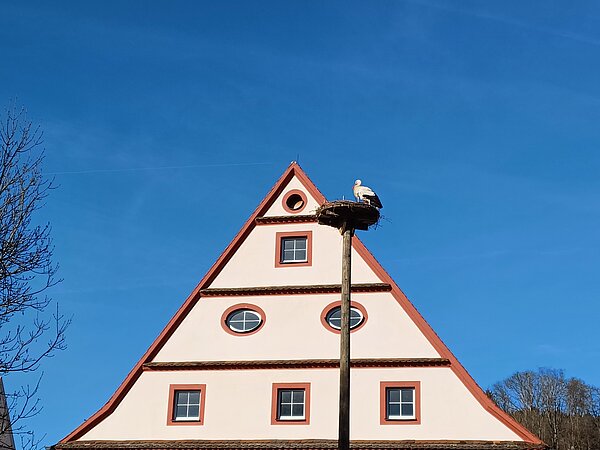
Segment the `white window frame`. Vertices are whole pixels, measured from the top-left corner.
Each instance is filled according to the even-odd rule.
[[[240,309],[232,311],[225,320],[227,327],[234,332],[239,333],[248,333],[253,331],[257,329],[261,326],[263,319],[260,313],[251,309],[247,308],[240,308]],[[252,322],[256,322],[256,318],[258,318],[258,323],[254,328],[245,329],[247,321],[251,321],[247,317],[248,313],[256,317]],[[243,320],[229,320],[232,316],[240,311],[243,312]],[[234,328],[231,324],[232,322],[237,323],[241,323],[243,329]]]
[[[281,238],[281,253],[280,258],[281,264],[285,264],[302,263],[308,262],[308,246],[309,244],[307,236],[289,236]],[[294,246],[293,251],[294,259],[285,259],[285,251],[286,253],[285,244],[286,241],[294,241]],[[304,250],[305,256],[303,259],[296,259],[296,253],[303,250]],[[296,248],[296,242],[301,240],[304,241],[304,249],[300,249]]]
[[[277,420],[282,421],[302,421],[306,419],[306,390],[303,388],[279,388],[277,391]],[[294,416],[293,413],[294,405],[298,405],[301,404],[303,413],[302,416]],[[285,416],[281,414],[281,408],[283,404],[290,405],[290,411],[291,415]],[[294,392],[302,392],[302,403],[294,402]],[[283,392],[290,392],[290,402],[283,402],[282,397]]]
[[[386,416],[387,420],[412,420],[416,419],[416,389],[413,387],[386,387]],[[406,405],[411,403],[413,413],[410,415],[402,415],[402,405]],[[392,402],[390,399],[390,391],[393,390],[400,391],[400,400]],[[392,415],[389,413],[391,404],[400,406],[400,415]],[[412,399],[409,401],[402,401],[402,391],[410,391],[412,394]]]
[[[174,395],[173,402],[173,421],[182,422],[199,421],[200,419],[202,396],[202,391],[197,389],[196,390],[190,389],[188,390],[182,389],[178,390],[175,390]],[[185,406],[187,415],[181,417],[177,415],[179,405],[180,406]],[[190,406],[198,406],[198,415],[194,416],[190,416],[189,413]],[[198,403],[190,403],[190,394],[198,392]],[[179,403],[179,396],[184,393],[188,394],[187,395],[187,399],[185,403]]]
[[[336,330],[341,330],[341,315],[340,317],[340,326],[337,326],[331,323],[330,319],[334,311],[339,309],[341,314],[341,306],[336,306],[327,312],[325,319],[326,323],[332,328]],[[351,324],[350,329],[352,330],[358,327],[362,324],[365,319],[364,315],[360,309],[351,305],[350,310],[351,318],[352,320],[352,312],[357,312],[360,317],[360,321],[353,326]]]

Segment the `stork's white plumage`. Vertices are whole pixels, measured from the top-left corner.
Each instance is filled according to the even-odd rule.
[[[366,186],[362,186],[361,180],[356,180],[353,188],[353,192],[355,197],[358,201],[363,202],[378,208],[383,208],[382,204],[376,193],[370,188]]]

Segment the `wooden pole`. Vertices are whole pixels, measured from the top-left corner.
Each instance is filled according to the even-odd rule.
[[[319,224],[334,227],[339,230],[343,237],[341,301],[340,365],[338,450],[349,450],[350,446],[350,326],[351,282],[351,258],[352,238],[356,229],[363,230],[368,230],[369,226],[376,224],[380,216],[378,209],[369,204],[343,200],[328,202],[320,206],[316,213]]]
[[[339,403],[339,435],[338,446],[339,450],[349,450],[350,444],[350,301],[351,279],[351,248],[352,236],[355,232],[345,224],[341,229],[343,236],[342,271],[341,297],[341,323],[340,346],[340,392]]]

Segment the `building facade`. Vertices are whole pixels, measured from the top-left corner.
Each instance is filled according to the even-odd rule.
[[[315,210],[326,200],[297,164],[292,163],[105,406],[55,446],[58,450],[90,448],[176,448],[205,449],[218,448],[336,448],[338,411],[341,245],[339,231],[316,223]],[[539,439],[500,410],[487,397],[359,239],[355,235],[352,248],[351,381],[351,440],[353,448],[418,449],[539,449],[546,447]]]

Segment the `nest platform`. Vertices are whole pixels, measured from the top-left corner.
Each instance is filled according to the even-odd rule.
[[[324,203],[316,212],[317,219],[319,224],[325,225],[337,228],[341,230],[348,229],[367,230],[371,226],[379,222],[380,215],[379,210],[375,207],[368,204],[345,200],[337,200],[339,201],[328,202]]]

